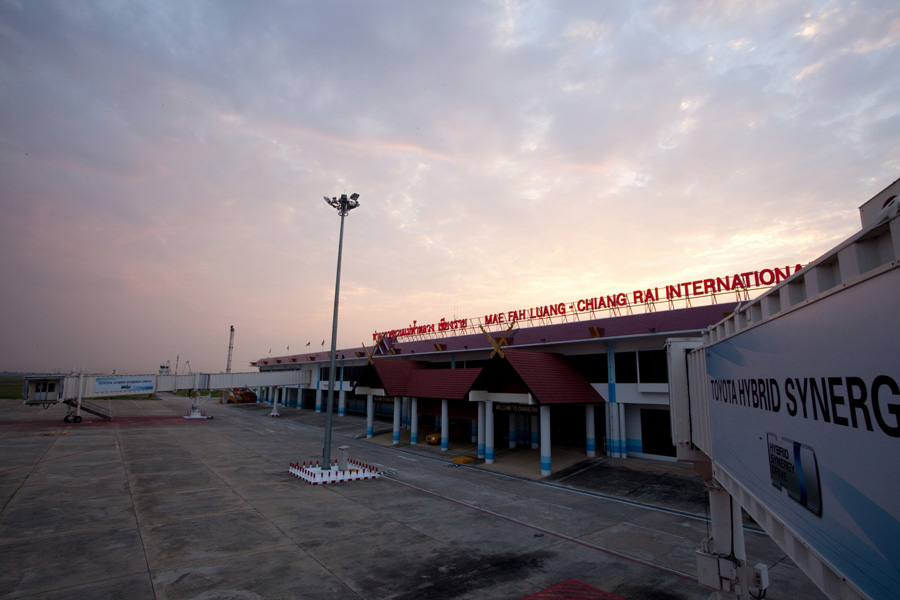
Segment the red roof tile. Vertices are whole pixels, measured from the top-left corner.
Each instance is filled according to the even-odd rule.
[[[437,399],[460,400],[465,399],[472,386],[482,370],[481,368],[472,368],[450,369],[423,369],[411,373],[407,395],[412,397]]]
[[[603,398],[583,376],[562,355],[545,352],[505,348],[504,352],[506,359],[522,379],[534,397],[542,404],[592,404],[606,402]]]
[[[428,368],[428,363],[406,359],[374,358],[373,363],[359,379],[356,386],[379,387],[384,389],[386,395],[395,397],[406,396],[421,398],[460,400],[465,399],[473,384],[481,372],[481,368],[461,369],[440,369]]]

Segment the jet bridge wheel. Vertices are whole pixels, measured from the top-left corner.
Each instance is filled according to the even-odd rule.
[[[65,423],[70,423],[71,421],[71,417],[68,415],[66,415],[63,420],[64,420]]]
[[[82,422],[82,418],[83,417],[75,415],[77,416],[66,415],[64,418],[64,422],[67,423],[80,423]]]
[[[75,423],[81,423],[82,421],[82,417],[80,416],[74,416],[71,420]]]

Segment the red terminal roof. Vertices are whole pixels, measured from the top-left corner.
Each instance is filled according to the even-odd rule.
[[[537,401],[542,404],[594,404],[606,401],[564,356],[545,352],[505,349],[505,359],[494,359],[487,367],[454,369],[440,368],[429,368],[428,363],[399,358],[376,358],[359,379],[357,386],[383,388],[386,395],[395,397],[406,396],[433,399],[464,400],[473,388],[478,389],[478,379],[483,371],[499,367],[501,361],[507,362]]]
[[[505,358],[524,382],[533,396],[542,404],[593,404],[606,401],[569,361],[562,355],[539,351],[504,348]]]
[[[405,396],[434,399],[464,400],[483,369],[479,368],[447,369],[443,368],[429,368],[428,363],[403,359],[376,358],[357,383],[357,386],[378,387],[385,389],[385,394],[396,397]]]

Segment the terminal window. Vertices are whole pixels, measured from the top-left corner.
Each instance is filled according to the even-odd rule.
[[[600,354],[575,355],[568,356],[567,359],[589,383],[608,383],[608,368],[607,355],[604,353]]]
[[[643,350],[638,352],[638,365],[641,383],[668,383],[667,360],[666,350],[662,349],[657,350]]]
[[[343,373],[343,381],[354,382],[358,380],[364,370],[364,366],[358,365],[341,367],[340,365],[336,365],[336,378],[335,376],[336,381],[341,380],[341,376]],[[328,381],[330,378],[330,366],[324,366],[319,368],[319,381]]]
[[[614,356],[615,364],[615,377],[616,383],[638,383],[637,361],[635,352],[616,352]]]

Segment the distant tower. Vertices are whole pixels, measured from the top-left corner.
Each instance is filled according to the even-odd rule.
[[[230,335],[228,351],[228,355],[226,369],[226,373],[231,373],[231,368],[232,358],[234,339],[234,328],[233,324],[230,328]]]

